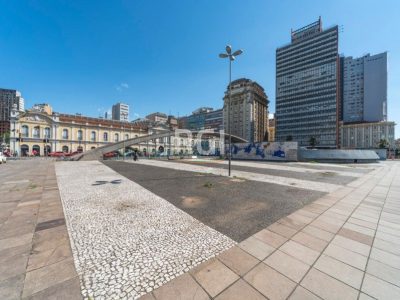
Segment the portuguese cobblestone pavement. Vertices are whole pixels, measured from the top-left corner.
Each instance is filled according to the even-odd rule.
[[[84,298],[107,299],[132,299],[151,291],[206,260],[233,246],[234,242],[229,238],[205,225],[139,185],[123,177],[99,162],[82,162],[76,163],[64,162],[57,164],[56,169],[61,197],[64,207],[77,271],[81,279],[82,291]]]

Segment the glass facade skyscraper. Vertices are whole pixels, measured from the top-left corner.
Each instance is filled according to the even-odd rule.
[[[338,26],[322,30],[322,23],[320,18],[318,21],[291,32],[291,43],[276,50],[276,141],[282,141],[291,140],[298,141],[300,146],[308,146],[311,139],[315,139],[317,146],[336,147],[338,143],[339,91]]]

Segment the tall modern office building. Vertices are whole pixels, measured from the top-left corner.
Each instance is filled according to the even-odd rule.
[[[225,130],[250,142],[260,142],[267,141],[268,133],[268,98],[263,88],[257,82],[244,78],[231,81],[231,101],[229,104],[229,86],[228,86],[224,97],[223,118]],[[229,129],[228,123],[230,123],[230,127]]]
[[[10,130],[10,122],[11,110],[15,104],[17,111],[24,112],[24,100],[22,97],[20,92],[15,90],[9,89],[4,89],[0,88],[0,135],[2,135]]]
[[[115,104],[112,107],[112,118],[113,120],[122,121],[128,121],[129,119],[129,105],[120,102]]]
[[[338,38],[338,25],[323,30],[321,18],[319,20],[302,28],[291,32],[291,43],[276,49],[276,141],[282,141],[289,140],[298,141],[300,146],[306,146],[310,144],[310,139],[315,138],[318,146],[336,147],[338,143],[339,95],[339,75]]]
[[[359,58],[347,57],[343,58],[342,76],[343,84],[342,91],[343,89],[343,122],[347,123],[352,122],[378,122],[387,120],[387,53],[385,52],[372,56],[369,54]]]

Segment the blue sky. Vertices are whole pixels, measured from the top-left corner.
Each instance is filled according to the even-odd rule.
[[[287,1],[234,1],[200,0],[174,1],[165,0],[109,1],[18,1],[0,0],[0,87],[17,89],[21,91],[29,108],[35,103],[49,102],[56,111],[70,113],[78,112],[92,116],[103,115],[115,102],[122,101],[131,105],[131,119],[157,111],[183,116],[201,106],[221,107],[224,90],[227,84],[227,62],[218,58],[218,53],[223,51],[226,43],[232,44],[233,48],[242,48],[245,53],[236,60],[233,67],[233,78],[246,77],[259,82],[265,89],[270,101],[270,111],[275,111],[275,48],[290,42],[290,28],[299,28],[322,17],[324,27],[338,24],[342,29],[340,33],[340,52],[348,56],[357,57],[369,52],[373,54],[385,51],[389,52],[389,118],[400,124],[400,38],[399,1]],[[398,125],[396,135],[400,135]]]

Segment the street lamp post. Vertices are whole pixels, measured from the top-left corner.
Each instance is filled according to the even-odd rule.
[[[122,125],[123,136],[122,134],[123,144],[123,160],[125,160],[125,131],[123,126]]]
[[[231,158],[232,154],[231,143],[231,129],[230,125],[231,105],[231,83],[232,63],[235,59],[235,57],[243,53],[242,49],[241,51],[240,49],[232,53],[232,49],[230,45],[226,45],[226,53],[223,53],[219,54],[220,59],[221,58],[229,58],[229,83],[228,90],[229,88],[228,95],[228,123],[228,133],[229,137],[228,141],[229,149],[229,154],[228,159],[229,157],[228,168],[228,176],[231,176]]]

